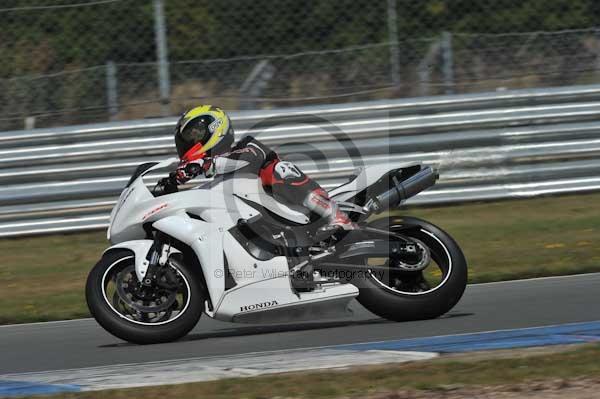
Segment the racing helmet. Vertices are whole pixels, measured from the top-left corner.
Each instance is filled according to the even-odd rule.
[[[175,143],[180,160],[191,161],[197,160],[206,156],[210,157],[221,154],[230,150],[234,140],[234,132],[230,119],[224,111],[217,107],[209,105],[202,105],[187,111],[182,115],[177,123],[175,130]]]

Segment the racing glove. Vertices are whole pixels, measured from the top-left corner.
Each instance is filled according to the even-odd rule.
[[[215,165],[211,158],[206,158],[190,162],[181,162],[176,171],[175,172],[175,177],[178,184],[183,184],[188,181],[196,177],[201,174],[208,178],[214,176],[215,172]]]

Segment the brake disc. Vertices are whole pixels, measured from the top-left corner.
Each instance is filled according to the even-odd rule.
[[[431,253],[429,248],[421,241],[411,237],[410,239],[411,243],[408,243],[402,250],[400,254],[391,259],[391,266],[394,268],[409,272],[415,272],[424,270],[431,263]]]
[[[122,301],[128,306],[139,312],[146,313],[157,313],[165,311],[169,309],[175,304],[177,295],[176,290],[168,290],[157,285],[145,286],[138,282],[135,272],[135,267],[132,265],[122,270],[116,277],[116,287],[119,298]]]

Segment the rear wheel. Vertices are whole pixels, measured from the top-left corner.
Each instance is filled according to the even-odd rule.
[[[203,303],[202,292],[193,275],[182,262],[177,262],[177,267],[172,264],[160,268],[154,273],[156,277],[148,284],[142,284],[138,281],[135,271],[134,255],[131,251],[119,249],[106,253],[89,274],[86,286],[86,299],[91,313],[101,326],[113,335],[130,342],[141,344],[148,344],[173,341],[184,336],[195,326],[203,311]]]
[[[403,321],[435,318],[446,313],[456,305],[464,292],[467,282],[467,264],[461,249],[450,235],[432,224],[416,218],[402,217],[395,217],[375,220],[369,226],[412,238],[416,244],[417,250],[420,256],[400,261],[391,254],[387,257],[365,258],[364,261],[367,266],[373,266],[366,275],[352,281],[359,289],[358,301],[369,310],[379,316],[393,321]]]

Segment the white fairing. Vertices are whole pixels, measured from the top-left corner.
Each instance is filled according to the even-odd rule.
[[[248,219],[257,215],[258,211],[247,204],[244,200],[261,205],[280,216],[300,224],[308,223],[309,218],[303,213],[278,202],[265,192],[258,178],[254,177],[237,177],[229,179],[218,177],[212,181],[201,185],[195,189],[162,196],[155,198],[144,184],[142,175],[127,188],[123,192],[111,215],[108,237],[111,242],[116,243],[146,236],[142,225],[174,214],[188,212],[198,216],[209,223],[216,223],[225,229],[233,227],[239,219]],[[172,162],[165,162],[157,165],[148,170],[145,174],[172,164]]]
[[[146,258],[149,251],[153,244],[153,240],[133,240],[127,242],[123,244],[118,244],[111,247],[105,251],[105,253],[111,250],[116,249],[126,249],[130,250],[134,253],[135,259],[135,268],[138,281],[142,281],[145,276],[149,263],[149,262]]]
[[[350,284],[333,284],[314,292],[295,294],[290,285],[288,259],[282,255],[265,261],[254,258],[229,231],[241,219],[246,220],[258,215],[259,211],[251,205],[257,204],[280,216],[296,223],[308,223],[309,219],[301,209],[293,209],[276,201],[264,191],[259,179],[252,177],[217,178],[194,189],[162,196],[155,198],[143,182],[144,175],[173,164],[174,160],[168,160],[149,169],[129,185],[123,192],[111,215],[108,236],[115,248],[128,248],[135,254],[136,271],[138,279],[142,280],[148,266],[148,254],[152,247],[152,240],[147,239],[144,226],[150,224],[155,229],[188,245],[195,253],[201,266],[209,296],[207,312],[210,316],[224,320],[257,321],[256,314],[290,314],[297,314],[297,308],[308,309],[335,303],[345,307],[358,293],[358,289]],[[361,171],[358,177],[351,182],[331,191],[331,196],[340,201],[348,199],[372,183],[389,170],[389,167],[368,167]],[[234,286],[226,290],[226,272],[233,278]]]

